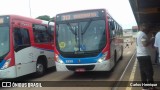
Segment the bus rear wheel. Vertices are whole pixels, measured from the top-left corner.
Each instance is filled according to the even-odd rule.
[[[114,68],[116,66],[117,62],[117,54],[115,50],[114,57]]]
[[[38,63],[37,61],[36,68],[36,76],[43,76],[45,71],[45,66],[44,65],[40,60]]]
[[[120,60],[124,59],[123,58],[123,48],[122,46],[121,55],[119,59]]]

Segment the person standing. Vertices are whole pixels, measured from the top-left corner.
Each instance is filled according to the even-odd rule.
[[[136,44],[137,52],[137,58],[139,65],[140,72],[141,78],[142,83],[154,83],[153,76],[153,69],[151,59],[151,57],[149,53],[150,52],[148,46],[153,43],[154,40],[153,39],[149,39],[147,35],[149,32],[149,26],[145,24],[143,24],[140,26],[140,30],[137,34],[137,46]],[[153,88],[152,89],[148,87],[145,86],[144,85],[142,90],[155,90],[157,89]]]
[[[160,64],[160,53],[159,55],[160,51],[160,28],[159,30],[155,36],[155,40],[154,45],[156,48],[157,55],[156,53],[157,57],[156,55],[157,58],[156,59],[158,64]]]
[[[126,44],[126,49],[128,47],[129,49],[129,44],[127,42]]]

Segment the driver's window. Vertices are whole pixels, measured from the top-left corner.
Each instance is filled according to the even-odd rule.
[[[30,40],[28,30],[23,28],[14,28],[14,46],[19,46],[30,45]]]
[[[115,36],[115,29],[113,28],[114,26],[114,21],[111,19],[109,19],[109,26],[110,36],[112,40]]]

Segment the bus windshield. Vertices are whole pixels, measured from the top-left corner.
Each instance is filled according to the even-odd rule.
[[[56,29],[57,27],[57,34],[56,32],[57,38],[57,45],[60,50],[60,51],[65,52],[89,52],[102,50],[105,46],[106,43],[105,20],[94,20],[90,19],[90,20],[83,21],[69,22],[70,21],[63,23],[57,24]]]
[[[4,58],[2,57],[7,54],[9,51],[9,27],[5,26],[7,27],[3,26],[0,26],[0,58]]]

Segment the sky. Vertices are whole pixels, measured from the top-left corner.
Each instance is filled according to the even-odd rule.
[[[73,11],[91,9],[100,9],[102,8],[107,10],[110,14],[123,28],[124,29],[130,29],[133,27],[131,26],[136,26],[137,24],[134,17],[132,10],[129,3],[129,0],[0,0],[1,1],[0,6],[0,15],[5,15],[12,14],[25,16],[35,18],[42,15],[48,15],[51,17],[53,17],[57,15],[55,14],[61,13]]]

